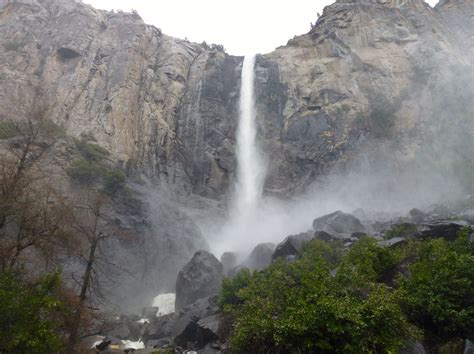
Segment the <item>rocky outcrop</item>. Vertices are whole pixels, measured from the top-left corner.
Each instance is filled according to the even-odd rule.
[[[176,282],[176,294],[175,311],[178,312],[186,306],[193,303],[198,300],[212,295],[216,295],[219,291],[223,275],[223,266],[212,254],[206,251],[201,250],[196,252],[192,258],[181,270],[178,275]]]
[[[112,152],[114,158],[126,165],[144,172],[152,179],[184,186],[186,191],[216,197],[227,190],[230,175],[234,167],[232,140],[235,127],[240,75],[238,68],[242,58],[226,55],[217,47],[212,48],[167,36],[156,27],[147,25],[135,14],[100,11],[78,1],[70,0],[31,1],[0,1],[0,26],[2,33],[0,46],[0,84],[4,93],[0,98],[3,117],[21,118],[35,105],[43,105],[51,119],[65,127],[69,134],[77,136],[84,132],[93,134],[100,144]]]

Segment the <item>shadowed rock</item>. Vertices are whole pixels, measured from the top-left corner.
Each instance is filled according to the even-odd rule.
[[[176,312],[180,311],[185,306],[205,297],[217,294],[220,288],[223,276],[223,266],[213,254],[203,250],[199,250],[194,255],[190,261],[182,268],[178,275],[176,283],[176,299],[175,306]]]

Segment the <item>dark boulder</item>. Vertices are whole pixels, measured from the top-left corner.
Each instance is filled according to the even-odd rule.
[[[422,225],[419,229],[419,236],[423,239],[441,237],[447,240],[451,241],[455,240],[459,231],[466,227],[470,226],[468,222],[464,221],[449,220],[445,221],[439,221],[427,224]]]
[[[324,231],[330,234],[336,235],[343,234],[351,234],[355,232],[362,232],[366,231],[359,219],[352,215],[341,211],[336,211],[336,212],[317,218],[313,222],[313,229],[316,231]]]
[[[82,55],[75,50],[70,48],[64,47],[62,47],[57,50],[57,52],[58,56],[64,60],[73,59],[81,56]]]
[[[213,254],[203,250],[199,250],[194,255],[190,261],[182,268],[178,275],[176,283],[176,297],[175,308],[177,313],[186,306],[193,303],[197,300],[213,295],[218,294],[223,276],[223,266]]]
[[[266,267],[270,264],[272,260],[272,256],[275,250],[275,245],[272,243],[263,243],[256,246],[251,253],[247,259],[246,264],[250,269],[261,270]]]
[[[177,318],[173,326],[172,335],[176,344],[187,349],[200,349],[210,342],[218,339],[219,326],[220,320],[219,309],[217,305],[217,297],[215,296],[199,300],[190,305],[186,306],[180,314],[179,318]]]
[[[176,318],[174,314],[169,314],[158,317],[152,318],[150,322],[146,328],[143,336],[142,340],[148,347],[150,341],[155,341],[167,337],[171,337],[172,333],[173,327],[176,321]]]
[[[311,231],[307,233],[301,233],[297,235],[291,235],[285,238],[281,243],[277,245],[275,251],[272,256],[273,261],[278,258],[282,258],[287,259],[287,257],[297,255],[301,250],[303,243],[312,239],[314,235]]]

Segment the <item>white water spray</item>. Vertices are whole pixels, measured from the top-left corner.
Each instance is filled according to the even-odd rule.
[[[236,155],[237,159],[237,180],[235,194],[235,210],[243,223],[247,222],[246,218],[254,213],[261,199],[265,175],[265,169],[262,157],[259,150],[256,139],[256,135],[254,89],[254,75],[255,55],[249,55],[244,58],[241,77],[240,102],[240,115],[236,139],[237,143]]]

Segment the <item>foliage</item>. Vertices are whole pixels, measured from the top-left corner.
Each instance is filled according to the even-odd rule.
[[[402,223],[400,224],[394,225],[392,228],[385,233],[385,237],[389,239],[395,237],[405,236],[409,236],[418,230],[415,224],[409,223]]]
[[[408,274],[399,278],[399,291],[403,300],[403,306],[411,321],[424,329],[429,339],[443,343],[454,338],[471,338],[474,334],[474,243],[469,240],[467,230],[463,230],[455,242],[449,243],[443,239],[436,239],[427,241],[419,245],[418,258],[410,265]]]
[[[384,96],[378,96],[371,100],[369,114],[364,114],[360,113],[356,118],[356,124],[362,129],[366,130],[375,138],[382,139],[391,137],[395,122],[395,114],[400,107],[399,99],[393,103],[388,101]]]
[[[23,42],[15,41],[12,40],[4,43],[3,46],[6,51],[19,51],[24,45],[24,43]]]
[[[82,159],[78,159],[73,161],[67,169],[67,172],[70,177],[79,182],[84,184],[86,183],[90,183],[95,181],[106,173],[104,167],[90,162],[86,160]]]
[[[87,133],[83,133],[80,140],[76,140],[76,147],[83,158],[74,160],[67,169],[67,172],[70,177],[81,184],[93,183],[99,181],[103,183],[103,191],[113,196],[119,194],[127,200],[131,199],[132,191],[126,187],[127,178],[125,174],[121,169],[110,167],[106,160],[111,153],[98,144],[90,142],[90,140],[95,140],[91,134]]]
[[[395,350],[403,345],[407,339],[415,337],[416,333],[406,320],[401,311],[396,294],[388,290],[384,284],[370,283],[370,289],[363,293],[359,291],[359,281],[353,282],[342,276],[332,276],[331,271],[339,261],[339,257],[332,257],[327,255],[338,255],[338,247],[321,241],[312,241],[306,247],[301,258],[292,263],[288,264],[281,260],[274,263],[263,271],[254,273],[242,272],[233,279],[225,279],[220,296],[221,304],[225,313],[233,318],[234,322],[230,342],[232,349],[237,352],[269,352],[282,353],[305,352],[361,352],[383,352]],[[368,241],[360,244],[359,248],[349,257],[343,257],[342,262],[360,269],[367,264],[365,256],[370,259],[369,264],[376,273],[386,268],[381,258],[384,252]]]
[[[20,134],[20,133],[13,122],[7,121],[3,121],[5,122],[0,122],[0,139],[8,139],[16,136]]]
[[[55,313],[61,309],[62,305],[56,298],[54,293],[58,286],[60,281],[58,272],[51,273],[30,284],[23,280],[18,273],[6,270],[0,274],[0,353],[51,353],[61,349],[62,343],[57,333],[58,325],[54,319]]]
[[[383,282],[388,280],[390,274],[401,260],[401,253],[400,251],[378,246],[375,240],[368,237],[364,237],[359,240],[350,250],[341,263],[337,273],[337,277],[341,283],[355,285],[359,287],[367,287],[376,282]]]
[[[76,145],[80,153],[84,159],[90,162],[94,162],[98,163],[105,159],[110,155],[109,151],[97,144],[89,142],[85,140],[81,139],[76,141]]]
[[[117,169],[113,169],[106,172],[104,176],[104,189],[108,194],[114,195],[119,192],[125,190],[126,184],[126,177],[123,171]]]

